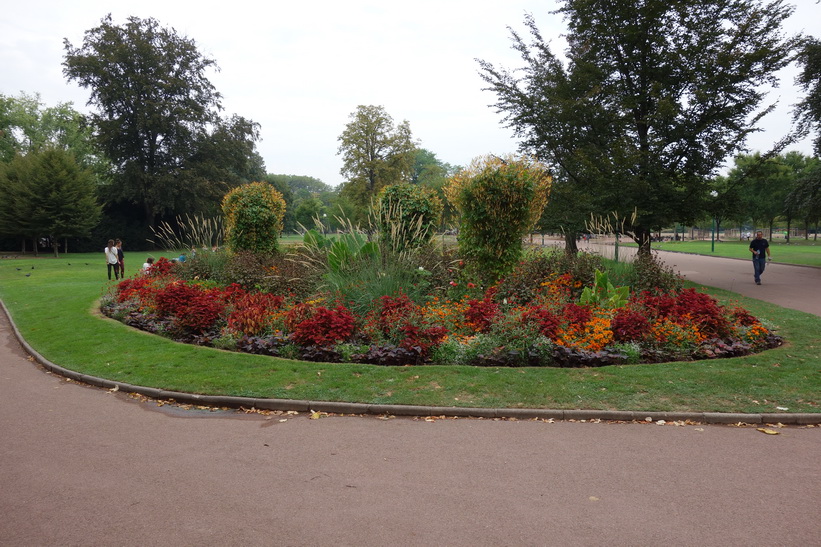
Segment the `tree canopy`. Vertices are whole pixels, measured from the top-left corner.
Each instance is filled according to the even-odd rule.
[[[814,38],[806,38],[798,56],[799,62],[802,66],[802,70],[798,77],[797,82],[807,94],[803,100],[797,105],[795,117],[805,132],[815,131],[814,142],[815,154],[821,156],[821,41]]]
[[[10,163],[0,166],[0,233],[27,238],[49,237],[56,257],[58,250],[57,244],[60,238],[86,236],[99,220],[101,209],[97,202],[94,178],[91,171],[78,165],[71,153],[57,147],[48,147],[24,155],[17,155]]]
[[[10,97],[0,94],[0,161],[10,162],[17,153],[24,155],[47,146],[53,146],[71,151],[80,164],[87,167],[95,167],[99,170],[104,170],[104,162],[95,152],[92,141],[92,131],[84,116],[72,107],[72,103],[60,103],[52,107],[47,107],[42,101],[39,94],[20,93],[17,97]]]
[[[345,129],[338,139],[340,143],[338,153],[342,156],[343,166],[340,171],[346,179],[341,192],[357,206],[361,217],[365,214],[371,201],[382,188],[388,185],[409,181],[411,177],[416,146],[407,120],[395,126],[393,119],[382,106],[359,106],[350,116],[350,120]]]
[[[113,200],[132,203],[142,207],[147,225],[153,225],[158,214],[191,211],[201,194],[210,198],[223,194],[225,190],[259,174],[263,162],[254,152],[254,143],[258,138],[258,125],[241,117],[219,120],[220,96],[205,74],[217,68],[215,61],[200,54],[193,39],[178,35],[174,29],[163,28],[157,20],[129,17],[124,25],[115,25],[108,14],[96,28],[86,31],[82,45],[76,48],[65,39],[64,76],[91,90],[89,103],[98,109],[91,115],[97,143],[112,162],[116,180],[109,193]]]
[[[555,55],[530,15],[524,20],[532,41],[528,42],[511,29],[513,45],[525,62],[521,70],[507,70],[480,59],[481,75],[497,97],[496,107],[521,141],[521,149],[554,166],[582,191],[590,195],[594,214],[617,213],[620,218],[632,219],[625,228],[647,253],[652,231],[679,221],[691,221],[703,213],[709,182],[726,158],[742,150],[745,140],[772,106],[763,104],[766,85],[777,85],[776,71],[788,64],[796,39],[782,37],[781,25],[794,9],[778,0],[766,4],[756,0],[648,0],[640,3],[626,0],[565,0],[557,13],[565,16],[568,25],[566,61]]]

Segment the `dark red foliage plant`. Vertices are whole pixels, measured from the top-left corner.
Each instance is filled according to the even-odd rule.
[[[592,312],[589,306],[585,306],[574,303],[566,303],[562,310],[562,314],[563,320],[567,322],[572,326],[577,327],[581,327],[591,320],[592,316]]]
[[[296,325],[291,335],[292,339],[298,344],[305,346],[315,345],[320,346],[329,345],[349,339],[354,330],[354,316],[343,306],[339,305],[332,310],[322,306],[314,308],[311,315]]]
[[[387,296],[380,297],[381,305],[378,318],[378,328],[383,334],[388,335],[392,328],[396,328],[396,325],[406,321],[417,311],[417,306],[406,294],[400,293],[397,297]]]
[[[522,317],[523,321],[528,324],[534,323],[538,325],[539,330],[542,335],[551,338],[555,338],[562,321],[554,312],[547,308],[539,306],[540,307],[529,308],[523,312]]]
[[[726,336],[730,330],[730,322],[725,315],[725,311],[711,295],[698,292],[693,288],[688,288],[681,291],[676,295],[652,295],[646,292],[639,301],[651,318],[667,318],[674,321],[697,324],[701,333],[709,338],[720,338]]]
[[[498,304],[493,299],[496,291],[494,287],[486,292],[485,297],[481,300],[477,300],[473,299],[468,301],[468,307],[465,311],[465,320],[476,332],[483,333],[488,332],[495,318],[499,312]]]
[[[614,340],[618,342],[638,342],[644,339],[649,331],[650,324],[645,314],[638,310],[627,308],[621,308],[615,314],[611,322],[611,328],[613,332]]]
[[[207,291],[201,292],[179,306],[175,313],[177,325],[195,334],[200,334],[212,328],[223,313],[226,305],[220,296],[219,291]]]
[[[414,325],[406,324],[399,329],[405,336],[399,347],[406,349],[418,348],[422,356],[426,357],[432,347],[441,343],[448,334],[447,328],[440,326],[433,326],[424,328]]]
[[[253,336],[258,335],[264,331],[272,312],[282,307],[284,300],[282,296],[265,293],[246,293],[236,298],[233,309],[228,318],[228,325],[231,330],[242,333],[247,336]]]
[[[165,257],[161,257],[146,271],[146,276],[154,278],[167,276],[172,274],[177,265],[176,263],[169,260]]]
[[[174,315],[189,301],[201,295],[202,291],[198,286],[190,285],[184,281],[175,280],[158,291],[155,298],[157,315],[161,317],[166,317]]]
[[[122,280],[117,286],[117,302],[121,303],[136,297],[143,303],[150,298],[150,294],[153,290],[152,279],[145,277],[136,277]]]

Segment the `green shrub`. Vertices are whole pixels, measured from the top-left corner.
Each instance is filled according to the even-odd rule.
[[[242,251],[230,255],[224,265],[222,275],[219,281],[226,285],[236,283],[250,290],[258,289],[266,283],[273,274],[274,256],[248,251]]]
[[[235,188],[224,197],[222,207],[225,218],[225,237],[230,249],[235,252],[246,251],[269,254],[277,251],[277,240],[282,230],[286,204],[282,194],[269,184],[261,182],[255,182]]]
[[[186,261],[177,263],[175,274],[182,278],[190,280],[197,279],[210,279],[220,282],[224,277],[224,273],[225,267],[229,259],[227,252],[223,250],[210,251],[206,250],[202,250],[188,256]]]
[[[468,168],[461,171],[452,177],[445,191],[447,198],[461,214],[459,248],[473,273],[484,282],[493,283],[510,271],[521,257],[523,250],[522,239],[538,221],[546,203],[552,179],[547,168],[540,163],[526,159],[502,158],[489,156],[475,159]]]
[[[629,283],[635,292],[640,292],[645,291],[666,293],[681,290],[683,286],[683,282],[680,276],[676,274],[672,268],[664,264],[651,254],[647,255],[642,255],[638,254],[632,264],[633,266],[633,275]]]

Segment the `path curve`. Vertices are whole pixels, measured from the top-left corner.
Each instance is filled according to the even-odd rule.
[[[384,546],[598,545],[803,546],[816,544],[819,536],[821,428],[771,428],[777,435],[764,434],[753,427],[698,426],[464,419],[309,417],[308,413],[262,415],[188,410],[136,401],[121,393],[92,388],[38,370],[13,336],[7,322],[0,321],[0,544],[5,547],[54,546],[158,546],[171,544],[212,546],[329,545]]]
[[[777,435],[764,434],[754,427],[660,425],[656,422],[620,425],[542,420],[367,418],[326,417],[310,420],[308,414],[273,413],[269,415],[187,410],[137,401],[120,392],[88,387],[39,369],[17,341],[8,322],[0,316],[0,546],[27,546],[294,545],[453,545],[698,545],[703,546],[814,545],[819,537],[821,427],[768,428]]]

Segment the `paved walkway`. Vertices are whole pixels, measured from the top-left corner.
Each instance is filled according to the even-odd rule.
[[[44,372],[33,364],[14,338],[5,316],[0,319],[0,546],[91,545],[595,545],[804,546],[819,545],[821,493],[821,428],[782,428],[774,436],[746,427],[438,419],[325,417],[314,421],[305,414],[254,415],[181,409],[140,402],[121,394],[80,385]],[[679,259],[680,270],[693,279],[708,285],[700,266]],[[778,266],[765,274],[764,290],[777,287]]]

